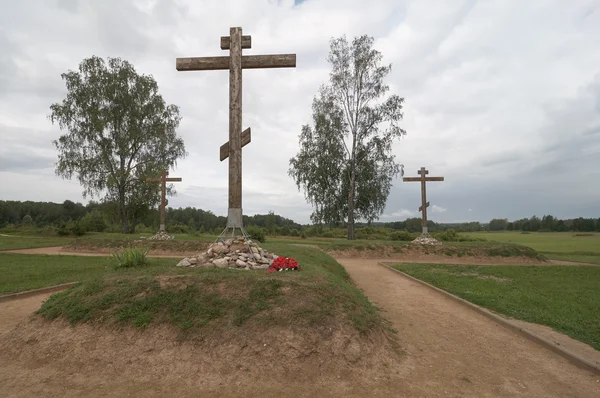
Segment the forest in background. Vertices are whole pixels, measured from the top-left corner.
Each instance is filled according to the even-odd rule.
[[[116,206],[108,201],[102,203],[91,201],[86,205],[67,200],[62,203],[23,201],[0,201],[0,228],[8,229],[33,228],[50,233],[55,232],[62,235],[82,235],[88,232],[120,232],[120,220]],[[452,230],[456,232],[502,231],[563,232],[573,231],[582,232],[600,231],[600,219],[581,218],[561,220],[548,214],[541,217],[534,216],[513,221],[505,219],[493,219],[488,223],[473,222],[461,223],[438,223],[428,220],[429,232],[440,232]],[[244,226],[258,228],[268,235],[291,236],[301,236],[344,237],[343,225],[330,226],[322,225],[302,225],[282,216],[270,212],[251,216],[244,216]],[[167,231],[171,233],[196,233],[219,234],[226,225],[226,217],[216,215],[210,211],[189,207],[184,208],[167,208]],[[404,237],[399,232],[417,233],[421,231],[421,218],[410,218],[403,221],[389,222],[357,223],[357,239],[386,239]],[[158,229],[159,213],[157,209],[149,209],[136,219],[134,233],[155,233]]]

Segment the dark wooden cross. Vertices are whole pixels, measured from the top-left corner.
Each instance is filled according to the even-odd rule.
[[[421,177],[407,177],[403,178],[403,182],[421,182],[421,191],[422,203],[418,210],[422,212],[422,234],[428,234],[427,219],[427,208],[430,204],[426,199],[426,182],[431,181],[444,181],[444,177],[425,177],[430,172],[423,167],[422,166],[418,173]]]
[[[229,56],[212,57],[176,58],[176,70],[181,71],[222,70],[229,70],[229,141],[220,147],[220,160],[222,161],[229,157],[229,169],[228,218],[227,227],[232,229],[239,228],[243,233],[242,212],[242,147],[251,142],[251,132],[249,128],[242,132],[242,69],[275,68],[296,67],[296,54],[283,54],[242,56],[242,49],[251,49],[251,36],[243,36],[241,27],[231,27],[229,36],[221,37],[220,42],[221,50],[229,50]]]
[[[146,181],[149,182],[161,182],[161,193],[160,216],[160,222],[159,231],[165,232],[166,208],[168,201],[166,198],[166,182],[181,182],[183,178],[166,178],[169,174],[167,170],[163,170],[160,178],[147,178]]]

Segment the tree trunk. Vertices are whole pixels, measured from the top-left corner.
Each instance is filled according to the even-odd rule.
[[[126,207],[125,204],[125,194],[124,190],[120,190],[119,193],[119,202],[120,210],[119,208],[121,218],[122,226],[122,234],[128,234],[129,232],[129,227]]]
[[[356,138],[357,134],[355,130],[352,133],[353,140],[352,141],[352,149],[350,163],[350,177],[348,197],[348,240],[355,240],[355,233],[354,206],[355,202],[354,198],[355,194],[356,172]]]
[[[353,166],[352,168],[350,180],[348,198],[348,223],[347,227],[348,233],[348,240],[355,240],[354,219],[354,202],[355,180],[355,171]]]

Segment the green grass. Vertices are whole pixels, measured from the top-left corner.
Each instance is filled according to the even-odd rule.
[[[550,266],[546,267],[532,266],[496,266],[492,267],[480,266],[455,266],[412,264],[395,264],[394,268],[481,306],[513,318],[548,326],[592,346],[600,351],[600,267],[580,266]]]
[[[251,320],[262,325],[303,325],[316,327],[334,324],[342,316],[360,332],[365,332],[384,324],[378,310],[352,283],[345,269],[331,257],[316,249],[267,242],[263,247],[272,252],[297,259],[302,268],[300,272],[268,274],[264,271],[244,271],[223,269],[175,268],[176,259],[150,259],[148,266],[134,268],[116,269],[112,266],[110,257],[45,256],[0,253],[0,293],[9,293],[80,280],[78,285],[52,296],[44,305],[39,313],[48,318],[64,317],[71,322],[115,322],[141,328],[155,322],[175,324],[183,330],[205,327],[210,324],[231,327],[239,326]],[[160,284],[166,279],[177,282],[181,278],[181,283]],[[268,311],[276,306],[278,311]]]
[[[150,259],[148,266],[142,269],[132,269],[131,271],[115,270],[109,257],[58,256],[44,255],[33,255],[6,253],[0,253],[0,294],[6,294],[35,289],[64,283],[84,280],[108,274],[114,275],[133,274],[157,274],[165,272],[171,273],[178,272],[178,268],[172,266],[175,259]]]
[[[9,236],[4,236],[0,235],[0,250],[10,250],[43,247],[66,245],[73,241],[73,238],[48,236],[30,236],[26,235],[4,234]]]
[[[600,264],[600,233],[594,233],[593,236],[577,236],[577,233],[567,232],[561,233],[555,232],[543,233],[533,232],[525,234],[518,232],[499,232],[488,233],[484,232],[467,234],[476,237],[483,237],[491,241],[513,243],[530,247],[551,259],[587,262]]]
[[[130,247],[117,251],[113,252],[111,257],[113,264],[114,268],[129,268],[145,266],[149,265],[149,260],[147,256],[148,252],[148,249],[140,248]]]

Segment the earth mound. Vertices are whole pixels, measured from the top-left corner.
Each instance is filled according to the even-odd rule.
[[[446,242],[442,245],[417,244],[412,243],[389,245],[385,244],[343,245],[333,245],[324,248],[331,256],[339,258],[357,258],[400,259],[406,262],[422,262],[426,261],[431,262],[483,264],[493,263],[498,264],[544,264],[549,262],[543,255],[528,247],[515,245],[492,244],[488,243],[465,245]]]
[[[123,383],[152,383],[158,380],[197,385],[203,383],[222,392],[230,388],[238,394],[245,392],[234,389],[241,384],[258,382],[289,387],[289,382],[308,386],[316,380],[346,381],[349,387],[368,393],[368,389],[401,370],[403,355],[387,323],[356,287],[342,277],[309,266],[307,272],[266,274],[258,271],[241,272],[216,268],[190,271],[184,275],[121,277],[88,281],[51,296],[37,313],[4,335],[0,343],[0,362],[22,364],[17,376],[24,382],[35,373],[43,372]],[[332,260],[328,267],[340,266]]]

